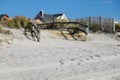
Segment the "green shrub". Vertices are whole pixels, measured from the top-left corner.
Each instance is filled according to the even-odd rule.
[[[120,32],[120,23],[116,23],[115,26],[115,30],[118,32]]]
[[[14,18],[14,20],[16,28],[25,28],[25,27],[29,21],[27,18],[20,16],[18,16]]]
[[[25,18],[22,18],[21,21],[21,25],[24,29],[27,24],[28,24],[29,20]]]
[[[4,25],[5,26],[12,28],[25,28],[25,27],[29,21],[26,17],[20,16],[15,17],[13,20],[8,21],[10,20],[6,20],[0,21],[0,23]]]
[[[15,26],[17,28],[21,28],[22,26],[21,27],[21,22],[19,18],[15,17],[17,18],[14,18]]]
[[[30,32],[32,29],[32,23],[30,22],[28,22],[24,28],[28,29]]]
[[[11,27],[9,28],[14,28],[15,27],[15,23],[12,19],[11,21],[7,21],[6,26]]]

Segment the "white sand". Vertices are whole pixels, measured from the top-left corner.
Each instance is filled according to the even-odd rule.
[[[116,40],[115,39],[114,35],[110,34],[89,34],[88,37],[88,41],[87,41],[65,40],[63,37],[55,35],[48,33],[48,31],[42,31],[42,38],[40,43],[27,38],[22,34],[23,32],[19,30],[12,30],[14,35],[14,39],[12,43],[9,48],[1,48],[0,51],[0,80],[120,80],[120,42]]]

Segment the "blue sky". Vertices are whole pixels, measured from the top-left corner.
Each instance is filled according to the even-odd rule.
[[[37,13],[41,10],[44,10],[45,13],[51,13],[49,14],[60,13],[65,13],[67,17],[71,19],[80,18],[84,18],[90,16],[96,16],[94,17],[101,16],[107,18],[114,18],[119,21],[120,21],[120,0],[0,0],[0,14],[6,13],[7,14],[11,17],[18,16],[18,15],[25,16],[30,18],[34,18]]]

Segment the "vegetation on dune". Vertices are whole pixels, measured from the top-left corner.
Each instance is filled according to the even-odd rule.
[[[26,23],[28,22],[27,19],[28,18],[22,17],[15,17],[14,19],[10,20],[0,20],[0,33],[9,35],[13,33],[11,31],[4,28],[4,27],[15,28],[20,28],[25,27]],[[23,24],[23,22],[24,22],[24,23]]]
[[[27,29],[31,32],[33,24],[30,22],[28,22],[25,26],[26,27],[23,27]]]
[[[4,20],[0,21],[0,23],[4,26],[12,28],[19,28],[17,29],[21,28],[25,28],[26,24],[27,25],[29,21],[30,20],[25,17],[21,16],[16,16],[14,19],[10,20]]]
[[[118,32],[120,32],[120,23],[116,23],[115,26],[115,30]]]

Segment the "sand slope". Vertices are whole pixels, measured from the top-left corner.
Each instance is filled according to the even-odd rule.
[[[8,48],[4,48],[0,49],[0,80],[120,80],[120,42],[115,40],[113,35],[111,34],[92,34],[92,33],[88,35],[88,41],[81,41],[71,40],[73,39],[68,40],[64,39],[64,37],[56,35],[53,34],[48,31],[42,31],[41,35],[42,35],[41,43],[33,41],[32,38],[29,39],[24,36],[22,30],[12,30],[14,35],[13,34],[14,41],[10,46],[12,47]]]

